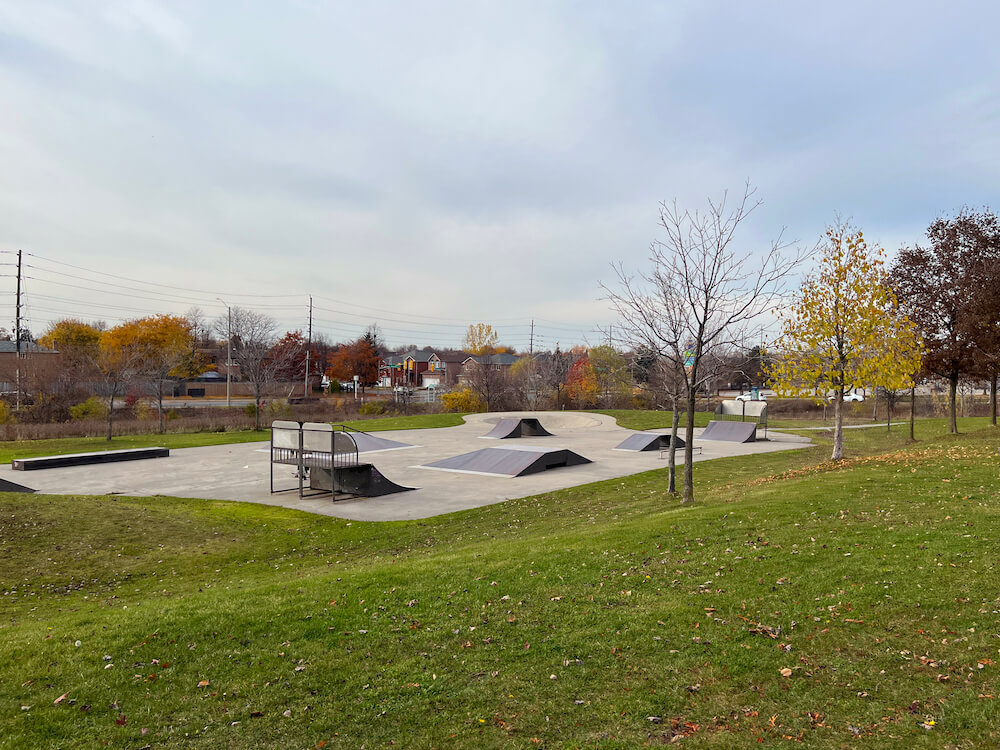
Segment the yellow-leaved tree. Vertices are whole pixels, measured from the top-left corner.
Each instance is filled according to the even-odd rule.
[[[491,325],[484,323],[477,323],[469,325],[463,344],[464,351],[474,355],[481,355],[505,352],[507,347],[499,347],[498,342],[498,334]]]
[[[772,387],[781,396],[811,396],[818,402],[825,402],[831,390],[835,424],[832,460],[843,458],[843,404],[845,391],[857,386],[881,386],[887,388],[908,388],[920,366],[922,350],[914,325],[901,313],[895,296],[887,282],[882,250],[879,246],[869,247],[862,233],[845,222],[839,222],[828,228],[819,269],[802,284],[791,307],[782,314],[782,332],[769,356],[768,374]]]

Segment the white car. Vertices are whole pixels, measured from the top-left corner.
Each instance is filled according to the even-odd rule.
[[[734,400],[741,402],[762,401],[768,400],[765,394],[759,394],[757,398],[753,398],[752,394],[748,393],[737,395]]]
[[[861,394],[853,392],[843,394],[843,402],[847,403],[852,402],[865,402],[865,397]],[[835,401],[835,394],[828,397],[831,402]]]

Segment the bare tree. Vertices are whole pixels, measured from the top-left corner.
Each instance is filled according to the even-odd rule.
[[[485,355],[477,355],[466,364],[464,370],[466,381],[470,389],[482,399],[486,406],[486,411],[493,411],[500,407],[508,393],[509,387],[507,368],[493,361],[496,355],[489,354]]]
[[[539,386],[549,390],[554,393],[554,409],[559,410],[563,402],[566,380],[573,362],[573,357],[569,353],[561,351],[557,344],[555,351],[551,353],[547,352],[539,355],[537,362],[537,370]]]
[[[216,333],[224,338],[231,331],[233,360],[239,368],[241,379],[251,384],[255,405],[255,426],[258,431],[261,427],[261,402],[276,381],[276,373],[289,365],[285,358],[296,353],[285,347],[276,349],[278,325],[275,320],[266,315],[247,308],[233,307],[231,329],[227,318],[217,319],[214,326]]]
[[[681,209],[676,202],[660,204],[659,223],[665,233],[664,240],[655,240],[650,247],[649,270],[636,276],[627,272],[621,263],[614,266],[618,281],[616,290],[603,286],[620,320],[615,329],[620,337],[633,346],[645,346],[673,364],[683,377],[686,406],[686,429],[683,503],[693,502],[693,436],[697,393],[716,373],[706,365],[717,353],[734,348],[748,349],[747,343],[759,341],[769,315],[784,296],[788,279],[807,254],[782,241],[781,236],[762,252],[738,251],[733,248],[736,231],[761,202],[754,198],[756,191],[748,181],[741,196],[730,207],[728,193],[719,201],[709,200],[705,211]]]

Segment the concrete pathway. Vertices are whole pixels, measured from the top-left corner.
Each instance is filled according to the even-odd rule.
[[[376,498],[333,501],[327,496],[299,498],[296,491],[270,495],[268,443],[248,443],[172,450],[169,457],[125,463],[19,472],[0,466],[0,476],[49,494],[117,494],[131,496],[167,496],[257,502],[354,520],[381,521],[424,518],[665,467],[657,452],[632,453],[613,450],[631,431],[622,428],[609,415],[557,412],[513,412],[469,415],[463,425],[446,428],[377,432],[378,436],[414,445],[410,448],[364,455],[391,481],[417,490]],[[594,462],[581,466],[565,467],[523,477],[502,477],[452,473],[418,468],[421,464],[491,446],[502,447],[507,444],[571,449]],[[808,438],[768,431],[769,440],[746,444],[696,440],[701,430],[695,429],[696,444],[704,450],[695,460],[797,449],[811,444]],[[481,439],[502,417],[535,416],[553,436],[498,440]],[[277,488],[297,487],[294,467],[275,465],[275,484]]]

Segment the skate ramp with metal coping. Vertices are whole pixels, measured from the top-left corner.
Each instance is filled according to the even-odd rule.
[[[422,465],[414,468],[419,468],[473,474],[509,477],[516,477],[539,473],[552,469],[593,463],[590,460],[568,449],[551,449],[531,447],[505,447],[503,448],[487,448]]]
[[[669,449],[671,441],[671,436],[667,434],[653,433],[644,433],[631,434],[613,450],[636,452],[655,451]],[[685,445],[685,441],[679,435],[675,440],[675,446],[682,449]]]
[[[374,465],[366,463],[349,466],[338,466],[322,469],[313,469],[310,473],[310,488],[330,491],[335,495],[347,495],[355,497],[376,497],[413,490],[414,488],[399,485],[385,477]]]
[[[490,432],[482,437],[489,439],[505,439],[525,437],[553,436],[541,424],[537,418],[502,418]]]
[[[700,436],[700,440],[709,440],[746,443],[756,441],[756,432],[757,426],[756,422],[710,421]]]

